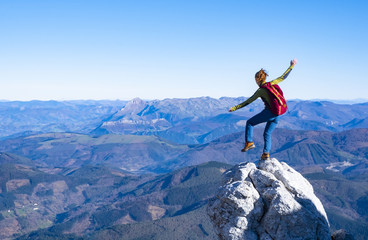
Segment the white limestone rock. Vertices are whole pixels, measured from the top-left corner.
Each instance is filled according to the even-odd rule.
[[[239,240],[243,239],[252,240],[278,240],[316,239],[323,240],[331,239],[327,217],[323,207],[319,199],[314,194],[312,185],[299,173],[285,163],[281,163],[274,159],[259,162],[257,168],[254,163],[249,163],[237,165],[231,169],[224,173],[223,184],[219,189],[216,197],[209,202],[208,209],[208,213],[215,227],[217,233],[220,239],[229,240]]]

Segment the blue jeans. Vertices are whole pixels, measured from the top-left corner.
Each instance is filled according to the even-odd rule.
[[[265,152],[269,153],[271,148],[271,135],[277,124],[279,119],[279,116],[274,114],[269,110],[268,109],[264,109],[264,110],[251,118],[247,121],[246,125],[245,134],[245,138],[247,142],[253,142],[253,127],[261,123],[267,122],[264,132],[263,137],[264,135],[264,147],[263,152]]]

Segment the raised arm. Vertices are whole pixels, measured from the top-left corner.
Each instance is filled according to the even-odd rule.
[[[287,78],[289,74],[293,68],[297,63],[297,59],[293,59],[290,63],[290,66],[289,67],[279,78],[275,79],[270,82],[272,86],[273,85],[278,84]]]

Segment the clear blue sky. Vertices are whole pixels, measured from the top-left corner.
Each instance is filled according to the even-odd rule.
[[[367,58],[368,52],[368,1],[286,1],[206,0],[110,0],[102,1],[84,0],[43,1],[35,0],[0,0],[0,99],[16,100],[47,99],[59,100],[82,99],[118,99],[127,100],[136,97],[147,99],[182,98],[208,96],[217,98],[223,96],[250,96],[257,88],[253,75],[262,67],[268,70],[271,79],[281,75],[295,56],[299,62],[282,86],[287,98],[314,99],[345,99],[368,98]]]

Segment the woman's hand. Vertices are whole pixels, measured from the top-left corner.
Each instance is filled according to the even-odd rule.
[[[236,110],[235,107],[233,107],[229,109],[229,112],[232,112]]]
[[[290,66],[293,66],[297,64],[297,59],[296,58],[292,60],[291,59]]]

